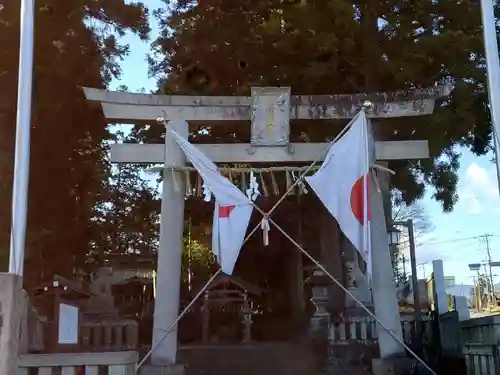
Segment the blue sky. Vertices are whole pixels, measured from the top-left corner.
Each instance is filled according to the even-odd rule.
[[[468,264],[485,261],[486,257],[486,245],[484,239],[476,237],[485,234],[491,234],[490,241],[491,256],[493,260],[500,260],[500,229],[497,225],[500,221],[500,198],[498,193],[495,163],[491,163],[492,155],[480,157],[475,156],[464,149],[459,174],[459,182],[458,193],[460,199],[452,213],[443,213],[439,204],[431,199],[431,193],[427,193],[422,203],[435,228],[433,232],[422,236],[418,241],[422,243],[416,249],[418,263],[429,262],[437,258],[443,259],[444,263],[445,273],[450,276],[456,276],[457,281],[470,284],[472,274],[468,269]],[[419,271],[429,273],[432,265],[428,264],[420,267]],[[495,278],[496,282],[500,281],[500,276]]]
[[[459,172],[459,186],[458,191],[460,199],[452,213],[443,213],[440,205],[431,199],[432,192],[428,192],[421,202],[435,229],[430,233],[426,233],[417,239],[417,264],[425,263],[418,267],[419,276],[428,275],[431,271],[431,262],[435,259],[443,259],[444,263],[445,275],[455,276],[458,283],[472,284],[472,274],[468,269],[468,263],[483,262],[486,258],[486,245],[483,239],[478,237],[484,234],[491,234],[490,241],[492,259],[500,261],[500,199],[497,186],[497,180],[495,166],[491,161],[492,155],[477,157],[466,150],[462,150],[461,166]],[[121,85],[127,85],[131,91],[139,91],[142,87],[149,91],[155,89],[155,81],[148,77],[148,66],[146,60],[146,56],[149,51],[149,42],[143,43],[136,37],[128,33],[121,42],[130,44],[131,53],[122,63],[123,75],[120,81],[113,82],[111,89],[115,88]],[[163,7],[161,0],[148,0],[144,2],[152,9]],[[155,39],[158,33],[158,25],[153,19],[151,39]],[[500,282],[500,268],[497,276],[494,282]]]

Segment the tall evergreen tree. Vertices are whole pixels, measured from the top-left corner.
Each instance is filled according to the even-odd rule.
[[[75,266],[83,262],[93,235],[91,223],[95,206],[102,202],[110,170],[105,160],[105,140],[111,136],[99,107],[90,107],[83,94],[81,86],[106,88],[111,79],[120,75],[119,60],[128,53],[128,47],[118,44],[118,37],[128,30],[138,34],[144,41],[148,35],[147,8],[142,4],[123,1],[93,0],[36,0],[35,19],[35,63],[29,198],[28,231],[25,280],[32,284],[55,273],[70,276]],[[0,6],[0,122],[2,126],[0,176],[0,245],[5,252],[8,248],[10,229],[10,212],[15,127],[20,1],[9,0]]]
[[[409,203],[423,195],[426,183],[434,190],[434,198],[441,202],[444,210],[450,211],[458,198],[456,192],[459,157],[455,145],[468,146],[475,154],[484,154],[490,149],[491,135],[487,99],[479,6],[476,1],[432,0],[407,1],[391,0],[364,2],[349,0],[205,0],[201,1],[181,0],[167,12],[157,12],[163,32],[154,44],[155,54],[151,59],[151,72],[159,77],[159,91],[192,94],[248,95],[250,85],[289,85],[296,94],[326,94],[387,91],[428,87],[438,83],[451,82],[454,87],[453,95],[437,105],[434,116],[377,121],[377,130],[381,139],[428,139],[433,159],[415,162],[399,161],[390,164],[398,173],[392,180],[396,188],[402,191],[404,200]],[[306,134],[313,142],[330,138],[341,128],[312,121],[298,132],[292,129],[294,138]],[[248,131],[235,126],[213,128],[212,137],[235,137],[241,141],[248,137]],[[152,129],[144,137],[157,138]]]
[[[110,166],[111,173],[102,191],[99,204],[94,207],[94,216],[92,220],[92,235],[86,261],[87,264],[102,264],[106,262],[132,263],[140,259],[151,262],[158,246],[159,232],[160,199],[150,181],[141,174],[143,170],[135,165],[127,165]],[[122,131],[116,131],[113,138],[115,142],[126,142],[128,138]]]

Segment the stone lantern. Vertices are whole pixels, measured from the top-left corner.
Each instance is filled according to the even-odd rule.
[[[326,309],[329,302],[328,288],[331,284],[330,278],[319,268],[313,268],[313,274],[305,282],[312,285],[312,296],[311,301],[316,308],[316,310],[310,322],[310,330],[316,330],[322,328],[328,325],[330,321],[330,315]]]
[[[242,322],[244,327],[243,334],[243,338],[242,342],[247,343],[251,341],[251,330],[253,323],[253,321],[252,316],[254,312],[249,303],[248,299],[248,295],[246,291],[245,290],[243,304],[241,308],[241,314],[243,318]]]

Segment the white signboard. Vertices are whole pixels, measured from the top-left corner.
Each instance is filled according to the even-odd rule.
[[[58,344],[78,344],[79,309],[77,307],[61,303],[59,310]]]

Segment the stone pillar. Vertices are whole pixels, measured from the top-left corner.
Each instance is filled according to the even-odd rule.
[[[470,311],[468,305],[468,300],[466,296],[454,296],[455,309],[458,313],[460,321],[467,320],[471,318],[471,316]]]
[[[443,262],[440,258],[432,261],[433,269],[433,280],[434,286],[433,290],[434,294],[435,307],[440,315],[448,311],[448,302],[446,292],[444,275],[444,271]]]
[[[17,368],[19,344],[19,337],[20,333],[19,329],[21,316],[24,314],[20,313],[24,296],[22,289],[22,280],[20,276],[14,274],[0,273],[0,374],[5,375],[15,375]]]
[[[19,311],[19,335],[18,354],[20,355],[28,353],[30,344],[30,334],[32,334],[31,329],[30,321],[33,313],[32,308],[28,295],[25,290],[21,289],[21,294],[19,300]],[[35,317],[38,318],[38,315]]]
[[[158,251],[156,294],[153,327],[153,347],[159,343],[157,348],[153,352],[151,356],[151,365],[170,365],[175,364],[177,351],[177,326],[162,340],[163,335],[167,329],[177,317],[179,313],[180,283],[181,275],[181,258],[183,246],[184,221],[185,183],[180,172],[174,172],[165,169],[164,173],[161,209],[160,234],[160,243]],[[166,151],[165,158],[177,165],[185,164],[185,156],[173,138],[166,136]],[[188,138],[188,123],[184,121],[171,121],[166,124],[183,137]]]
[[[393,280],[393,274],[388,241],[388,235],[383,206],[382,195],[373,177],[370,180],[370,191],[371,213],[372,214],[371,225],[372,263],[372,291],[376,317],[381,321],[385,328],[377,326],[378,340],[381,359],[403,355],[405,351],[401,344],[392,337],[385,329],[389,329],[399,339],[403,341],[401,322],[395,284]],[[379,182],[381,190],[388,189],[388,177],[383,173],[379,173]]]

